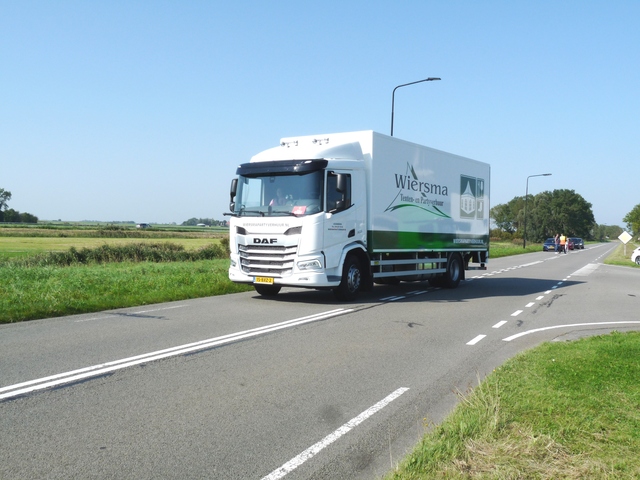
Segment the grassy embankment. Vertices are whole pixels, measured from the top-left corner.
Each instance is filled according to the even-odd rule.
[[[472,392],[460,396],[460,403],[442,424],[433,427],[400,466],[387,476],[387,480],[448,479],[640,479],[640,385],[637,380],[640,369],[640,331],[586,338],[573,342],[546,343],[509,360],[486,378]]]
[[[228,251],[225,245],[226,233],[222,230],[197,230],[139,231],[131,229],[98,230],[94,229],[28,229],[0,229],[0,323],[5,323],[89,312],[245,291],[250,287],[234,284],[227,279]]]

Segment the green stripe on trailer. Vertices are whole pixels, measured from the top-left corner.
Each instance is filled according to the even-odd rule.
[[[489,249],[489,235],[473,235],[417,232],[399,231],[385,231],[375,230],[373,231],[368,231],[368,248],[370,252],[375,252],[392,251],[396,252],[435,251],[483,251]]]

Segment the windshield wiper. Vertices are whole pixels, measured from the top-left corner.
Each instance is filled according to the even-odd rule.
[[[255,214],[259,215],[263,217],[265,216],[265,212],[258,210],[242,210],[237,214],[240,216],[248,214]]]

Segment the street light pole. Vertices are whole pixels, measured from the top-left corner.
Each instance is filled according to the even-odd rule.
[[[441,80],[441,78],[433,77],[429,77],[429,78],[396,86],[393,90],[392,94],[392,98],[391,121],[391,132],[390,136],[393,136],[394,114],[394,104],[395,92],[398,88],[406,86],[424,82],[431,81]]]
[[[549,173],[544,173],[546,174],[541,174],[531,175],[527,177],[526,188],[525,200],[524,219],[523,245],[523,248],[526,248],[526,215],[527,211],[528,191],[528,184],[529,178],[541,176],[550,176],[553,174]]]

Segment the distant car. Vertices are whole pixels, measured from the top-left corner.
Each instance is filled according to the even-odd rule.
[[[633,252],[631,256],[632,263],[633,262],[634,262],[638,265],[640,265],[640,247],[637,247]]]
[[[143,228],[141,229],[147,228],[151,228],[151,225],[147,223],[141,223],[136,225],[137,228]]]
[[[570,239],[569,239],[573,244],[574,247],[573,248],[577,250],[580,249],[584,249],[584,243],[582,238],[576,237],[570,237]]]
[[[555,251],[555,247],[556,247],[554,238],[549,238],[544,242],[543,247],[543,251]]]

